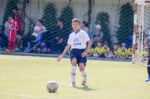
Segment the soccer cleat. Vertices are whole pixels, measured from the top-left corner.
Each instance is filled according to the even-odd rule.
[[[86,81],[82,81],[81,85],[85,86],[86,85]]]
[[[144,81],[146,82],[150,82],[150,77],[149,77]]]
[[[72,87],[76,87],[75,82],[72,82]]]

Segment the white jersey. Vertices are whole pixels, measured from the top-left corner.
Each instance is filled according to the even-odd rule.
[[[85,49],[86,47],[87,40],[88,42],[90,39],[88,35],[85,31],[81,30],[77,32],[72,32],[69,36],[69,38],[67,44],[71,45],[71,49]]]

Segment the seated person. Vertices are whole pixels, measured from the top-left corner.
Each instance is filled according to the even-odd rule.
[[[22,40],[22,36],[23,34],[21,28],[22,30],[21,26],[22,28],[21,18],[22,20],[19,9],[17,9],[19,8],[15,6],[12,10],[12,13],[15,18],[16,24],[16,49],[14,50],[19,51],[20,50],[22,45],[21,44]]]
[[[96,25],[95,30],[93,33],[93,38],[94,38],[98,41],[102,42],[103,37],[103,33],[101,29],[101,25],[97,24],[99,25]]]
[[[36,24],[34,28],[34,30],[32,34],[32,35],[35,39],[35,43],[36,42],[39,40],[40,40],[42,33],[43,33],[47,30],[46,29],[43,25],[43,21],[39,19]]]
[[[56,34],[53,38],[55,39],[52,39],[52,49],[54,53],[58,53],[62,52],[65,46],[66,46],[67,40],[69,36],[69,34],[67,30],[64,26],[64,20],[60,18],[58,19],[57,20],[57,27],[55,31],[55,35]]]
[[[127,57],[127,51],[126,44],[124,43],[122,43],[121,46],[118,47],[116,54],[117,54],[117,58],[126,59]]]
[[[118,44],[114,44],[113,47],[113,51],[114,57],[117,57],[118,55],[117,50],[118,52],[119,45]]]
[[[123,58],[123,59],[127,58],[127,51],[126,44],[124,43],[121,44],[122,53],[121,58]]]
[[[92,47],[95,48],[96,47],[98,42],[100,42],[99,38],[95,37],[93,37],[92,42]]]
[[[120,45],[118,43],[118,47],[115,53],[116,58],[121,58],[122,56],[122,49]]]
[[[109,52],[105,53],[105,57],[108,58],[114,58],[114,55],[112,51],[107,51]]]
[[[101,57],[103,53],[102,52],[102,43],[98,42],[96,47],[95,48],[95,53],[93,53],[93,56],[96,56]]]
[[[94,54],[95,50],[92,46],[89,50],[88,56],[89,55],[91,57],[93,57],[93,52]]]
[[[0,45],[3,50],[5,50],[7,47],[8,40],[9,32],[10,29],[9,22],[11,20],[10,16],[6,22],[5,22],[3,26],[1,26],[0,31]]]
[[[22,41],[28,43],[23,45],[27,45],[26,48],[24,48],[25,53],[26,52],[30,52],[30,50],[36,43],[40,42],[43,34],[44,33],[46,32],[46,29],[43,25],[43,21],[39,19],[36,24],[34,28],[33,33],[32,32],[31,36],[24,37],[24,41]],[[27,42],[25,41],[28,40]]]
[[[105,53],[106,55],[110,50],[108,44],[107,45],[106,41],[102,47],[102,56],[100,57],[105,57]]]
[[[16,25],[16,21],[14,16],[9,16],[8,20],[9,21],[5,22],[5,33],[7,37],[8,37],[8,41],[7,48],[5,51],[15,51],[16,45],[16,32],[17,30]],[[8,34],[6,34],[6,33],[7,33]]]
[[[132,55],[132,49],[131,48],[127,48],[127,50],[126,54],[128,59],[131,59]],[[146,53],[145,54],[146,56]]]
[[[10,25],[9,27],[9,22],[11,19],[11,17],[9,17],[7,21],[6,21],[4,25],[5,29],[4,32],[5,36],[7,36],[8,38],[9,33]]]

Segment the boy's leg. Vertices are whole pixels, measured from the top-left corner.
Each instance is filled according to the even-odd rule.
[[[76,72],[77,60],[76,58],[72,58],[71,61],[72,66],[71,69],[71,77],[72,83],[72,87],[75,87],[75,78]]]
[[[150,80],[150,58],[148,59],[147,70],[148,76],[146,80],[145,81],[145,82],[149,82]]]
[[[145,82],[149,82],[150,80],[150,64],[148,66],[147,64],[147,69],[148,77],[146,78]],[[148,63],[150,63],[150,59],[149,61],[148,59]]]
[[[147,66],[147,70],[148,76],[146,80],[145,79],[146,82],[150,81],[150,50],[149,48],[149,53]]]
[[[83,79],[81,84],[84,85],[86,85],[87,79],[87,74],[85,68],[85,63],[79,63],[79,68]]]

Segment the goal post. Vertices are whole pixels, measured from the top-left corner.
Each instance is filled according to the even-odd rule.
[[[133,39],[133,46],[132,50],[133,50],[132,58],[132,62],[134,63],[138,62],[142,62],[145,58],[146,56],[145,52],[146,53],[148,47],[147,45],[148,33],[150,33],[150,0],[135,0],[134,9],[134,24]]]

